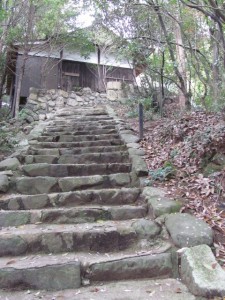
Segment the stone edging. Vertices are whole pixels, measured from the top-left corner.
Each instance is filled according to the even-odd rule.
[[[193,216],[189,214],[179,213],[182,206],[180,201],[173,199],[167,197],[165,190],[152,187],[144,187],[142,194],[147,203],[149,214],[159,225],[164,227],[169,234],[170,241],[171,239],[175,248],[169,251],[175,252],[173,260],[178,264],[177,274],[194,295],[202,297],[212,297],[216,296],[225,297],[225,272],[218,263],[210,247],[213,243],[213,232],[209,225]],[[117,124],[117,128],[122,139],[127,146],[132,163],[132,173],[139,179],[148,175],[147,165],[142,157],[145,153],[140,148],[139,139],[125,122],[119,118],[111,107],[107,106],[107,111],[111,117],[113,117]]]
[[[140,182],[139,178],[143,177],[148,175],[148,171],[147,166],[143,158],[141,157],[144,155],[144,151],[140,149],[139,140],[140,140],[138,136],[134,134],[134,133],[130,127],[122,120],[118,117],[113,109],[113,108],[108,105],[107,104],[106,109],[109,115],[114,118],[114,120],[117,124],[117,129],[121,138],[127,146],[129,154],[132,164],[132,171],[133,177],[138,179],[138,183]]]
[[[18,145],[16,150],[10,155],[5,159],[0,162],[0,192],[6,193],[8,191],[11,179],[15,172],[19,169],[21,165],[18,159],[21,155],[25,155],[27,152],[32,142],[36,142],[39,136],[40,137],[41,136],[48,122],[49,121],[42,121],[34,127],[28,135],[23,140],[22,139]]]

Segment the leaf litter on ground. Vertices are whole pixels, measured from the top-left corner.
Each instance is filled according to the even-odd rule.
[[[200,111],[193,111],[182,113],[168,113],[167,117],[159,118],[150,121],[145,119],[144,128],[144,139],[139,143],[145,152],[144,157],[149,170],[149,181],[152,185],[165,188],[170,196],[182,200],[183,204],[182,212],[188,212],[205,221],[213,228],[215,237],[214,242],[215,253],[218,260],[225,270],[225,168],[208,176],[204,172],[204,167],[212,158],[217,153],[225,153],[225,117],[224,113],[216,113]],[[119,105],[114,108],[121,118],[126,119],[134,131],[138,132],[138,118],[127,118],[127,112],[130,108],[123,105]],[[167,176],[169,166],[174,171]],[[163,180],[156,180],[161,178]]]

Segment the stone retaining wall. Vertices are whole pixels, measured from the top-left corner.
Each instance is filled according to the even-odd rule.
[[[42,90],[31,88],[29,97],[26,105],[22,113],[29,123],[39,120],[44,120],[47,118],[47,114],[53,113],[59,109],[67,106],[76,107],[94,106],[100,104],[106,104],[108,100],[105,93],[92,92],[90,88],[84,88],[78,92],[66,92],[62,90],[56,89],[58,90]]]
[[[131,97],[134,92],[134,88],[132,84],[128,84],[117,81],[112,82],[107,82],[107,92],[105,93],[94,92],[89,88],[84,88],[77,92],[73,91],[69,92],[64,91],[59,89],[45,90],[30,88],[30,94],[27,100],[27,104],[21,113],[21,117],[25,122],[30,123],[36,121],[43,120],[47,119],[49,114],[51,114],[64,107],[70,106],[73,107],[83,107],[87,106],[92,107],[101,104],[105,104],[114,103],[118,101],[122,101],[126,99]]]
[[[134,85],[118,81],[110,81],[112,82],[107,82],[107,99],[110,101],[121,101],[125,100],[134,96],[135,92]]]

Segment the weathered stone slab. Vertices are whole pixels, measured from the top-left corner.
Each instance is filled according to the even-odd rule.
[[[7,176],[5,175],[0,175],[0,192],[2,192],[6,193],[8,191],[9,187],[9,181]]]
[[[136,142],[130,142],[132,143],[127,143],[127,147],[130,148],[139,149],[140,148],[140,144]]]
[[[74,107],[78,106],[77,105],[77,103],[76,99],[72,98],[68,98],[67,101],[67,105]]]
[[[32,92],[29,96],[29,100],[37,101],[35,100],[37,100],[37,94],[33,93]]]
[[[76,98],[77,102],[81,103],[84,102],[84,99],[78,95],[76,95]]]
[[[79,288],[81,284],[80,269],[80,262],[74,262],[62,264],[59,262],[52,265],[47,265],[39,267],[38,266],[32,267],[32,263],[31,265],[21,269],[22,268],[7,267],[0,269],[0,287],[9,289],[10,288],[14,288],[16,287],[26,289],[38,289],[51,291],[54,290],[61,290],[75,288]]]
[[[165,224],[175,245],[180,248],[185,247],[191,247],[203,244],[211,245],[213,241],[213,234],[212,230],[208,224],[201,220],[189,214],[184,213],[173,213],[175,214],[166,215],[165,220]]]
[[[53,155],[35,155],[37,156],[33,156],[34,162],[40,164],[38,163],[43,163],[54,164],[58,162],[58,157]]]
[[[30,212],[23,211],[18,212],[14,212],[8,211],[10,212],[5,211],[1,213],[0,214],[0,227],[14,226],[18,226],[23,225],[29,223],[30,219]]]
[[[55,107],[56,104],[55,101],[49,101],[48,104],[50,107]]]
[[[31,195],[10,196],[0,202],[0,209],[8,210],[33,209],[39,209],[49,207],[75,207],[79,205],[91,204],[94,205],[113,205],[111,210],[113,218],[118,218],[122,219],[122,215],[126,216],[127,214],[131,215],[132,213],[130,210],[126,212],[126,207],[122,206],[123,205],[135,204],[137,200],[138,201],[140,193],[140,189],[136,188],[121,188],[117,189],[87,190],[72,192],[47,194]],[[146,206],[138,208],[138,215],[142,214],[146,215]],[[121,209],[121,211],[117,210],[114,205],[121,205]],[[134,206],[134,214],[136,206]],[[132,217],[135,218],[135,215]]]
[[[118,162],[116,163],[123,162],[129,162],[129,158],[127,152],[116,152],[112,153],[94,153],[78,155],[61,155],[58,161],[59,164],[75,164],[80,163],[78,164],[103,163],[113,163]]]
[[[179,201],[171,199],[164,197],[151,197],[153,198],[148,198],[149,211],[151,215],[155,218],[156,218],[162,215],[167,214],[179,212],[182,206],[182,203]]]
[[[24,159],[25,163],[28,164],[32,164],[34,159],[32,155],[26,155]]]
[[[118,95],[116,91],[114,90],[107,90],[107,99],[111,101],[116,101],[118,99]]]
[[[23,170],[25,174],[32,177],[39,176],[43,176],[60,177],[64,177],[69,176],[69,174],[68,167],[65,165],[58,165],[43,163],[37,163],[35,164],[31,164],[25,165],[23,166]]]
[[[59,142],[76,142],[89,141],[106,140],[115,140],[119,138],[120,137],[116,134],[112,135],[106,134],[103,134],[99,135],[81,135],[77,136],[71,135],[61,135],[59,139]],[[44,137],[42,137],[46,142],[49,141],[49,142],[52,141],[53,138],[49,137],[48,138]]]
[[[143,176],[147,176],[148,174],[148,169],[146,163],[143,158],[139,156],[134,155],[131,157],[132,163],[132,170],[134,170],[134,171],[138,177]]]
[[[63,90],[59,90],[58,93],[59,95],[65,98],[68,98],[69,97],[69,93]]]
[[[181,271],[180,269],[182,279],[189,289],[194,295],[210,298],[210,299],[216,296],[225,297],[225,272],[218,263],[215,258],[209,246],[205,245],[200,245],[192,248],[186,249],[181,258]]]
[[[144,300],[148,299],[173,300],[204,300],[196,297],[189,292],[184,284],[183,284],[178,280],[170,278],[165,279],[157,279],[133,280],[102,283],[97,282],[92,284],[91,288],[88,286],[81,289],[64,290],[63,295],[64,299],[74,299],[74,295],[77,294],[77,299],[81,300],[98,300],[102,299],[113,300]],[[54,292],[39,291],[36,297],[37,292],[34,291],[29,294],[23,291],[1,291],[0,293],[0,297],[5,300],[16,300],[20,299],[25,300],[34,300],[38,299],[51,300],[55,299],[60,300],[62,297],[62,291]]]
[[[161,227],[153,221],[145,219],[141,219],[136,221],[132,224],[132,227],[135,231],[140,239],[150,239],[154,237],[160,233],[161,229]]]
[[[114,225],[114,221],[105,221],[101,224],[92,223],[80,224],[64,224],[63,226],[60,224],[27,224],[20,227],[13,227],[14,230],[9,233],[7,228],[2,228],[0,235],[0,256],[15,256],[24,254],[51,253],[59,253],[79,251],[110,252],[128,249],[133,243],[137,242],[137,236],[134,230],[131,229],[130,220],[119,221]]]
[[[17,255],[24,254],[27,250],[28,245],[27,243],[22,237],[14,235],[15,236],[9,236],[5,235],[4,238],[0,238],[0,256]]]
[[[120,207],[116,206],[117,207],[112,206],[109,210],[111,215],[111,218],[115,220],[122,220],[138,218],[143,218],[146,216],[147,212],[147,208],[144,206],[131,206],[125,205]]]
[[[59,179],[59,185],[62,191],[64,192],[73,191],[82,188],[87,187],[91,187],[93,186],[102,184],[104,181],[104,180],[103,176],[98,175],[94,175],[94,176],[79,177],[75,177],[69,178],[70,177]]]
[[[123,259],[115,261],[98,263],[91,265],[89,271],[90,272],[88,276],[91,280],[95,281],[99,281],[103,280],[105,281],[120,280],[132,279],[145,278],[152,278],[156,276],[156,273],[158,278],[163,277],[172,277],[172,267],[171,254],[166,253],[164,254],[154,255],[150,255],[128,258]]]
[[[32,154],[33,153],[39,155],[52,155],[59,156],[59,149],[54,149],[55,148],[51,149],[40,149],[30,150]]]
[[[34,176],[42,176],[49,175],[48,172],[48,164],[44,163],[46,164],[31,164],[25,165],[23,166],[23,170],[25,174],[25,175]]]
[[[143,196],[147,198],[147,200],[151,199],[153,197],[157,197],[159,200],[165,196],[166,194],[165,190],[161,189],[162,188],[148,187],[144,187],[142,194]]]
[[[144,150],[140,149],[133,148],[129,148],[128,151],[128,153],[132,156],[133,155],[140,156],[144,156],[145,154]]]
[[[122,88],[122,83],[119,81],[111,81],[107,82],[107,89],[110,90],[121,90]]]
[[[56,191],[58,191],[58,188],[57,179],[52,177],[37,177],[33,178],[25,177],[23,178],[18,178],[16,181],[16,187],[17,191],[23,194],[31,195],[32,194],[41,194],[48,193]]]
[[[117,206],[99,206],[95,205],[95,207],[69,207],[67,208],[63,207],[57,209],[54,207],[49,208],[45,208],[41,210],[33,210],[31,209],[26,211],[22,210],[14,211],[2,211],[0,215],[0,227],[15,226],[19,226],[29,224],[36,224],[40,223],[51,224],[70,224],[91,223],[99,221],[110,220],[127,220],[137,218],[144,218],[147,213],[146,207],[142,206],[133,206],[129,205]],[[148,236],[152,236],[155,234],[153,232],[154,228],[149,228],[152,229]],[[23,199],[19,200],[23,203]]]
[[[6,170],[4,171],[0,171],[0,176],[3,175],[9,176],[13,176],[13,172],[10,170]]]
[[[18,159],[14,157],[12,158],[8,158],[0,162],[0,171],[9,170],[15,171],[20,165],[20,163]]]
[[[46,207],[49,203],[49,199],[47,194],[43,194],[41,195],[24,196],[20,201],[20,202],[24,208],[25,209],[38,209]],[[11,198],[9,204],[9,210],[12,206],[14,201],[13,198]]]
[[[121,173],[117,174],[113,174],[109,175],[110,182],[112,183],[112,186],[127,186],[131,181],[130,175],[127,173]]]
[[[59,108],[64,107],[65,100],[64,97],[60,96],[62,97],[58,97],[56,100],[56,107],[61,107]]]
[[[123,133],[125,134],[121,134],[121,137],[125,143],[129,144],[138,143],[140,139],[139,138],[138,136],[131,134],[127,134]]]

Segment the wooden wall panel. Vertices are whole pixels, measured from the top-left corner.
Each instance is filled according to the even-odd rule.
[[[30,87],[41,89],[45,88],[48,89],[58,89],[58,77],[59,73],[58,69],[59,59],[50,59],[42,57],[37,57],[33,56],[28,59],[26,63],[26,67],[24,77],[22,83],[21,97],[28,97]],[[95,91],[104,91],[105,87],[102,79],[99,79],[98,69],[97,65],[94,65],[81,62],[62,61],[62,75],[63,89],[69,91],[73,90],[77,87],[88,87]],[[116,81],[133,82],[133,70],[129,69],[122,68],[116,67],[107,67],[107,72],[105,82],[112,81]],[[17,70],[21,67],[22,62],[21,55],[19,55],[17,62]],[[100,71],[102,77],[104,67],[100,65]],[[43,78],[42,74],[45,74],[46,78]],[[45,80],[45,84],[43,83]]]
[[[24,76],[22,82],[22,87],[20,96],[23,97],[28,97],[29,95],[29,91],[30,87],[39,88],[37,89],[44,88],[43,83],[42,72],[44,67],[46,79],[46,83],[45,88],[48,89],[57,89],[58,81],[58,60],[56,59],[49,59],[41,57],[36,57],[32,56],[34,57],[29,57],[29,58],[26,63],[25,71]],[[22,63],[22,58],[20,54],[18,57],[17,64],[17,73]],[[46,59],[47,61],[47,66],[46,63]]]

